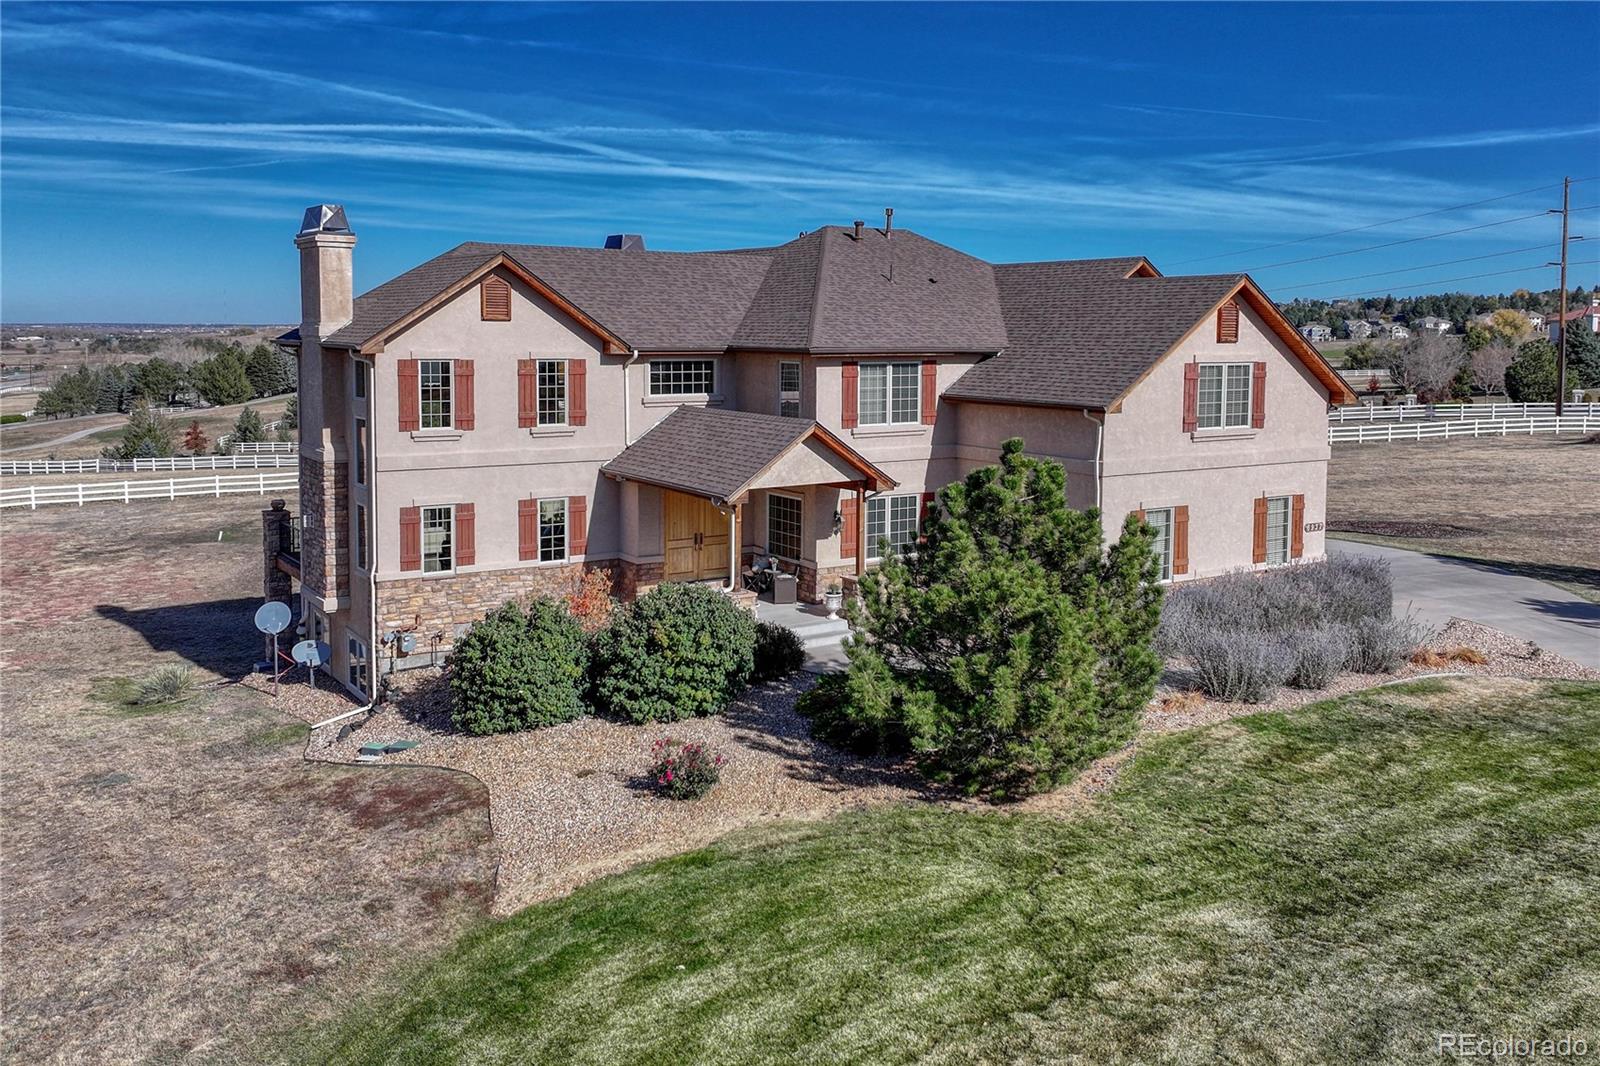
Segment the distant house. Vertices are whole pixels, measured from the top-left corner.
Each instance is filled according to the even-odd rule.
[[[1569,310],[1564,319],[1569,324],[1581,322],[1587,326],[1592,333],[1600,333],[1600,295],[1592,297],[1590,306]],[[1549,318],[1547,325],[1549,339],[1554,343],[1559,340],[1562,317],[1559,313]]]
[[[1545,328],[1545,319],[1542,314],[1535,312],[1524,312],[1524,316],[1528,321],[1531,327],[1536,330]]]
[[[1333,336],[1331,328],[1323,324],[1311,323],[1299,327],[1299,333],[1309,341],[1316,343],[1331,341]]]
[[[1407,339],[1411,336],[1411,331],[1404,325],[1398,323],[1391,322],[1387,323],[1379,323],[1379,335],[1385,335],[1390,339],[1400,340]]]
[[[1428,315],[1411,321],[1410,325],[1421,331],[1430,332],[1441,335],[1450,334],[1453,330],[1453,325],[1450,320]]]
[[[1378,330],[1377,324],[1365,320],[1346,319],[1344,325],[1347,335],[1353,340],[1363,340],[1374,336]]]

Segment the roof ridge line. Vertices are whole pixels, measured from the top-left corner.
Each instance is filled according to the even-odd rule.
[[[819,235],[819,253],[816,261],[815,276],[810,304],[806,334],[806,347],[808,351],[815,347],[816,327],[823,291],[823,281],[825,273],[825,262],[827,255],[827,243],[825,239],[826,226],[812,232]]]

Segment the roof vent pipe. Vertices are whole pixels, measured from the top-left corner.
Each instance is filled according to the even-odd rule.
[[[893,207],[885,207],[885,223],[884,234],[886,239],[892,237],[892,222],[894,211]]]
[[[854,239],[858,241],[862,239],[862,233],[864,225],[864,220],[855,220],[853,224],[854,228]]]

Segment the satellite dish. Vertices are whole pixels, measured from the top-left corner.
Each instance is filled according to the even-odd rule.
[[[294,645],[291,651],[291,656],[296,662],[309,667],[314,668],[327,662],[331,657],[331,649],[328,644],[312,640],[303,640]]]
[[[255,626],[261,632],[274,635],[281,632],[288,627],[291,617],[289,607],[280,601],[269,601],[261,606],[255,613]]]

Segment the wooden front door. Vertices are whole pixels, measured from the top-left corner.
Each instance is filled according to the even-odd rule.
[[[663,490],[664,579],[671,581],[692,581],[710,579],[726,579],[729,573],[730,551],[728,518],[704,498]]]

